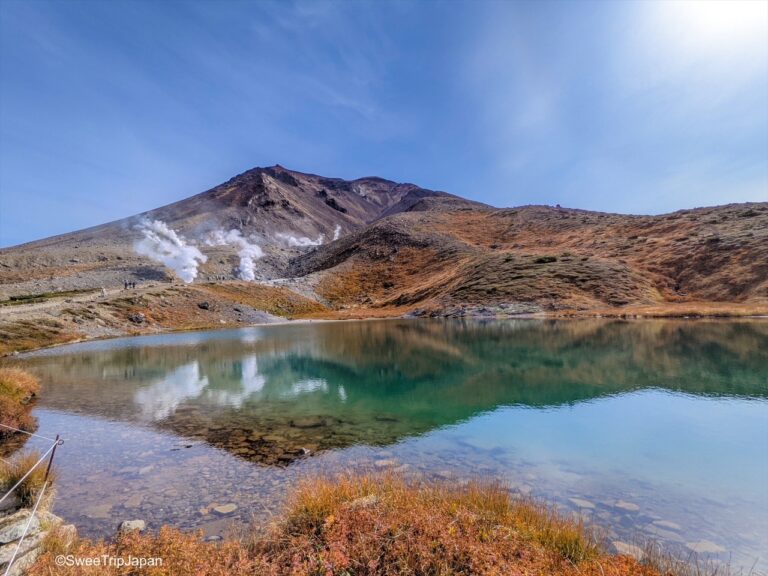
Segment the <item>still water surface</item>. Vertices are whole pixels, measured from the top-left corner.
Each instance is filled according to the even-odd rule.
[[[516,321],[392,320],[336,323],[316,323],[133,338],[74,345],[31,355],[25,363],[44,380],[43,392],[35,412],[43,435],[63,434],[67,441],[57,456],[60,478],[56,510],[91,536],[110,536],[121,520],[142,518],[152,527],[167,523],[213,535],[223,533],[233,521],[264,523],[279,510],[287,488],[307,473],[396,468],[400,473],[444,477],[500,477],[516,492],[542,497],[605,528],[609,542],[653,538],[686,555],[693,549],[739,566],[768,568],[768,322],[612,321]],[[212,507],[233,502],[236,512],[220,517]]]

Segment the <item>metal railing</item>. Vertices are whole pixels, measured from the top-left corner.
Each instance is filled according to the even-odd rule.
[[[33,472],[47,460],[47,463],[42,485],[38,493],[33,507],[21,536],[18,541],[12,555],[4,572],[4,576],[9,576],[11,570],[24,541],[30,529],[33,520],[47,488],[49,484],[49,477],[57,447],[63,444],[64,440],[58,434],[54,439],[26,431],[3,424],[0,424],[0,428],[6,429],[18,433],[26,434],[31,437],[39,438],[49,443],[48,447],[43,454],[35,463],[0,499],[0,505],[15,492]],[[0,458],[1,461],[8,466],[12,463],[8,460]]]

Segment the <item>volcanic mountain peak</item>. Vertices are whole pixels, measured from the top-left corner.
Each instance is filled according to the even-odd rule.
[[[633,216],[547,206],[525,206],[499,209],[445,193],[375,177],[347,180],[297,172],[278,166],[251,169],[203,193],[125,220],[0,251],[0,293],[9,296],[122,285],[123,281],[206,281],[218,284],[226,280],[284,281],[320,307],[436,313],[462,313],[469,308],[526,312],[546,310],[592,310],[632,305],[655,306],[698,302],[766,305],[768,301],[768,203],[758,203],[694,209],[656,216]]]
[[[269,278],[281,275],[289,259],[298,250],[320,245],[359,229],[387,215],[410,209],[422,198],[437,196],[467,203],[455,196],[375,177],[346,180],[298,172],[277,165],[250,169],[209,190],[171,204],[121,220],[79,231],[0,250],[0,291],[10,295],[27,292],[54,291],[66,286],[79,288],[119,284],[123,278],[156,279],[166,278],[170,268],[182,279],[195,278],[199,270],[206,277],[251,278],[251,274],[243,274],[243,268],[257,269],[254,277]],[[243,250],[254,256],[250,262],[242,260]],[[179,251],[179,243],[192,245]]]

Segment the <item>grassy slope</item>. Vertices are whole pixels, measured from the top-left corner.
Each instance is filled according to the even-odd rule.
[[[275,287],[241,282],[239,283],[213,284],[204,286],[201,290],[221,298],[249,306],[255,309],[264,311],[274,315],[289,318],[295,318],[322,312],[326,310],[325,306],[316,301],[298,294],[284,287]]]
[[[294,261],[293,273],[321,272],[322,278],[317,291],[338,310],[407,307],[439,312],[462,307],[495,306],[504,303],[524,302],[539,310],[591,314],[629,306],[655,307],[654,314],[686,315],[691,307],[706,315],[714,306],[716,314],[764,313],[768,311],[768,260],[764,249],[768,242],[768,204],[736,205],[679,212],[661,216],[629,216],[533,206],[506,210],[470,209],[440,209],[439,200],[431,199],[429,209],[396,215]]]
[[[54,310],[46,309],[13,318],[0,318],[0,355],[18,352],[90,338],[126,335],[134,335],[183,330],[198,330],[241,326],[260,322],[258,312],[264,312],[287,319],[322,314],[327,310],[324,305],[282,287],[274,287],[242,282],[230,282],[219,284],[204,284],[189,286],[176,286],[160,285],[127,292],[121,291],[103,298],[97,294],[89,300],[69,301],[62,299]],[[131,322],[130,316],[142,314],[145,320],[140,323]],[[204,302],[207,308],[200,307]]]

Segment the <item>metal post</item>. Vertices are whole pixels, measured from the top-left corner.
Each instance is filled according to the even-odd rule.
[[[47,482],[52,466],[52,464],[57,447],[62,443],[60,439],[60,435],[57,433],[54,444],[45,473],[44,482]]]

